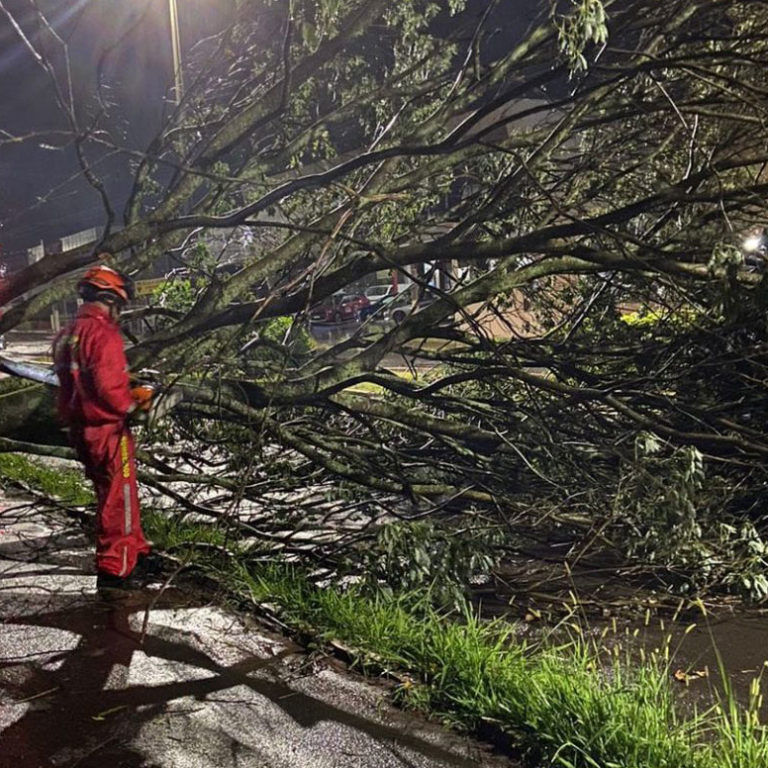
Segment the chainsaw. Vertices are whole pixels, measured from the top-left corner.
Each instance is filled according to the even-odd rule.
[[[158,386],[153,380],[157,375],[155,371],[143,371],[136,375],[131,375],[132,394],[139,407],[136,412],[140,419],[144,417],[147,422],[155,423],[183,401],[184,393],[181,389]],[[55,387],[59,387],[59,381],[53,366],[13,358],[0,353],[0,370],[13,376]]]

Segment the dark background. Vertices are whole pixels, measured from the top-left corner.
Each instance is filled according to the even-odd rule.
[[[0,130],[17,136],[35,133],[22,143],[0,143],[0,257],[13,269],[26,262],[26,248],[103,223],[104,215],[98,194],[78,175],[79,167],[73,151],[54,134],[39,134],[66,127],[65,119],[55,107],[55,95],[49,79],[17,35],[6,15],[0,12]],[[98,75],[108,87],[101,92],[118,106],[111,111],[109,129],[113,136],[135,150],[145,148],[161,124],[165,111],[173,107],[168,100],[172,74],[168,0],[41,0],[40,6],[68,46],[75,99],[81,120],[95,112]],[[183,49],[188,51],[198,40],[224,28],[234,15],[234,0],[177,0]],[[537,0],[500,0],[491,16],[486,54],[491,59],[506,52],[524,33],[542,3]],[[119,212],[130,187],[131,173],[125,158],[102,157],[97,167]],[[50,34],[41,32],[27,0],[3,0],[3,5],[19,19],[25,32],[57,61],[63,61],[61,46],[54,45]],[[469,29],[487,7],[487,0],[471,0],[467,11],[458,18],[443,14],[434,26],[439,35],[455,34],[459,26]]]

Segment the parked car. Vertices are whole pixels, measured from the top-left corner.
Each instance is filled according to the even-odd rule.
[[[365,289],[365,294],[371,303],[369,307],[361,311],[361,320],[365,320],[372,315],[378,315],[382,320],[385,317],[386,309],[392,302],[397,300],[410,287],[410,283],[400,283],[397,288],[392,284],[387,284],[375,285]]]
[[[369,306],[361,311],[360,319],[363,321],[367,320],[371,315],[377,314],[381,315],[385,306],[395,298],[397,294],[392,284],[373,285],[365,289],[365,294],[370,303]]]
[[[372,301],[369,306],[362,309],[360,313],[360,318],[362,322],[373,316],[381,320],[386,319],[386,311],[388,306],[397,299],[397,295],[388,295],[374,302]]]
[[[431,294],[424,294],[414,305],[413,294],[409,291],[400,294],[389,303],[386,310],[386,315],[387,319],[397,325],[401,324],[409,315],[421,309],[430,305],[435,301],[437,297]]]
[[[362,294],[335,293],[327,299],[311,308],[310,315],[310,321],[325,323],[342,322],[352,320],[360,320],[361,312],[370,306],[368,298]]]
[[[395,290],[393,284],[381,284],[379,285],[375,285],[368,287],[364,290],[364,294],[372,304],[382,300],[387,297],[395,294]]]

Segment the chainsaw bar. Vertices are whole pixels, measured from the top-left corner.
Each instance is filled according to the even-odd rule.
[[[0,370],[17,377],[55,387],[59,387],[59,381],[53,366],[15,359],[4,355],[0,354]],[[147,424],[152,425],[162,418],[184,400],[184,389],[174,387],[165,390],[159,389],[152,406],[149,415],[139,414]]]
[[[56,387],[58,387],[59,383],[58,378],[52,366],[14,359],[4,355],[0,355],[0,370],[17,377],[22,378]]]

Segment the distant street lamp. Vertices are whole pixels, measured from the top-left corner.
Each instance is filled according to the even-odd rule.
[[[766,239],[765,230],[763,232],[749,236],[743,241],[743,250],[748,253],[755,253],[765,248],[766,244]]]
[[[177,4],[177,0],[169,0],[169,9],[173,62],[174,79],[175,101],[177,105],[181,102],[184,88],[182,66],[179,22]]]
[[[742,244],[742,251],[745,265],[750,269],[762,272],[766,270],[768,255],[768,230],[764,228],[754,231],[745,238]]]

